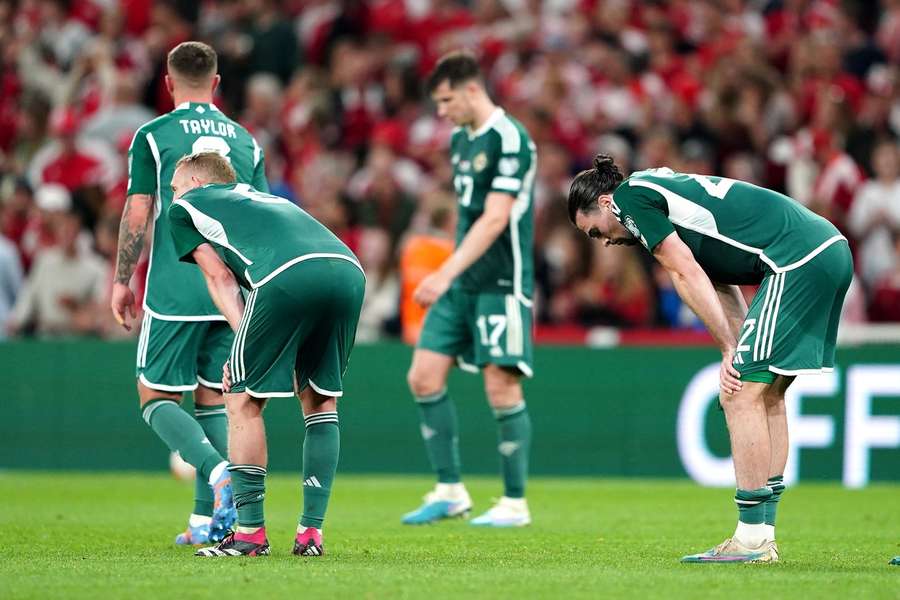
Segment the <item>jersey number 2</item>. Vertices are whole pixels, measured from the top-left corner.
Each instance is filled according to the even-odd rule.
[[[192,146],[192,154],[197,154],[203,152],[216,152],[225,158],[230,161],[229,154],[231,149],[227,142],[222,138],[213,136],[202,136],[197,139]]]

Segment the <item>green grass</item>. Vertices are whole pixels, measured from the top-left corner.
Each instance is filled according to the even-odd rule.
[[[188,514],[192,487],[161,474],[61,474],[5,472],[0,473],[0,598],[238,598],[551,598],[687,598],[720,596],[790,598],[900,598],[900,568],[888,566],[889,557],[900,553],[900,486],[874,486],[862,491],[848,491],[832,485],[804,485],[787,491],[779,511],[779,542],[783,561],[776,565],[681,565],[681,554],[704,550],[722,540],[733,529],[735,513],[728,490],[704,489],[685,481],[538,479],[531,484],[529,498],[535,524],[526,529],[493,531],[471,528],[463,520],[416,528],[400,526],[398,515],[414,506],[431,482],[424,478],[339,476],[326,527],[326,557],[302,559],[289,555],[299,500],[298,478],[275,476],[269,478],[267,513],[272,557],[253,559],[199,559],[170,542]],[[484,509],[499,486],[493,479],[474,479],[467,482],[478,508]]]

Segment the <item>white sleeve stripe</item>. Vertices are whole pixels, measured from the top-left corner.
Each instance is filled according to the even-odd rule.
[[[521,136],[519,131],[510,119],[503,114],[494,126],[494,129],[500,134],[501,140],[501,150],[503,154],[517,154],[521,148]]]
[[[522,183],[520,179],[512,177],[500,176],[496,176],[492,182],[490,187],[514,192],[521,190]]]
[[[253,140],[254,150],[253,159],[254,163],[254,167],[258,165],[262,152],[261,148],[255,139],[256,138],[252,138]]]

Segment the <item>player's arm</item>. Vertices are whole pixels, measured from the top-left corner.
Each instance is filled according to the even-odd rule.
[[[226,318],[232,329],[237,333],[244,310],[244,304],[239,285],[233,274],[209,243],[203,243],[196,247],[191,254],[192,258],[200,268],[206,281],[211,296],[215,304]]]
[[[146,231],[154,209],[154,198],[152,194],[156,191],[156,165],[144,133],[137,131],[129,150],[129,179],[128,194],[120,223],[114,283],[111,298],[111,308],[116,321],[127,330],[132,329],[126,319],[126,310],[132,319],[136,317],[135,298],[129,287],[129,283],[144,247]]]
[[[736,339],[740,337],[740,332],[748,310],[743,294],[738,286],[719,283],[714,282],[713,284],[727,318],[732,331]]]
[[[731,363],[735,349],[737,338],[730,325],[729,319],[712,282],[693,256],[690,250],[674,231],[653,248],[653,254],[670,276],[679,295],[703,322],[723,353],[723,361],[720,376],[723,390],[730,393],[740,390],[739,374],[734,368]]]
[[[515,198],[510,194],[498,192],[490,192],[486,198],[484,212],[473,224],[454,252],[442,265],[439,270],[423,280],[414,292],[414,300],[425,307],[431,305],[449,288],[453,281],[457,277],[482,256],[502,233],[508,225]]]

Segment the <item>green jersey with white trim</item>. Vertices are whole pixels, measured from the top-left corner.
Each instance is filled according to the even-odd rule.
[[[690,249],[698,263],[714,281],[727,284],[759,284],[768,273],[788,271],[800,266],[831,243],[844,238],[830,222],[782,194],[745,182],[720,177],[677,173],[665,167],[636,172],[622,182],[613,193],[612,211],[618,220],[650,251],[674,231]]]
[[[210,297],[202,274],[197,268],[179,262],[171,242],[167,219],[159,218],[170,206],[173,195],[170,184],[177,161],[186,155],[207,151],[216,151],[228,158],[235,170],[239,181],[249,183],[258,189],[268,191],[262,150],[251,134],[240,125],[228,118],[212,104],[183,103],[174,110],[145,124],[136,132],[129,150],[129,178],[127,195],[146,194],[155,196],[154,227],[144,302],[145,311],[156,317],[168,320],[224,320]]]
[[[305,260],[320,258],[335,258],[349,260],[362,270],[357,259],[350,249],[322,224],[289,200],[258,191],[246,184],[211,184],[190,191],[174,201],[168,210],[167,220],[171,235],[174,254],[182,261],[193,262],[192,253],[200,244],[209,243],[214,247],[242,286],[248,289],[255,289],[267,283],[280,272],[292,265]]]
[[[465,291],[514,294],[519,299],[529,302],[533,291],[533,187],[537,165],[535,145],[521,123],[506,114],[498,107],[481,128],[474,132],[464,127],[454,131],[450,146],[455,188],[459,206],[456,242],[458,246],[476,220],[483,214],[488,194],[492,192],[507,193],[515,198],[508,227],[476,261],[458,277],[455,284]]]

